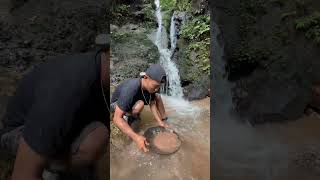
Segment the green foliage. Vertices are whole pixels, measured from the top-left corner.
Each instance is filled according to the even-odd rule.
[[[187,55],[190,56],[192,51],[197,52],[196,54],[196,58],[193,60],[192,64],[197,66],[198,68],[199,69],[209,75],[210,73],[210,38],[206,38],[205,40],[199,42],[195,42],[191,44],[188,46]]]
[[[296,19],[296,23],[295,25],[297,26],[295,26],[297,30],[300,30],[305,31],[315,26],[319,26],[320,20],[320,12],[315,12],[309,16],[304,17],[297,20]]]
[[[128,33],[112,33],[111,36],[112,39],[116,41],[121,42],[125,41],[129,36],[130,38],[130,34]]]
[[[297,13],[296,11],[292,11],[292,12],[283,13],[281,16],[281,20],[283,21],[290,17],[294,17],[298,14]]]
[[[196,41],[201,40],[210,35],[210,16],[208,15],[202,15],[193,19],[185,25],[183,27],[181,33],[181,37],[182,37],[190,41]]]
[[[191,7],[191,1],[193,0],[176,0],[176,6],[175,8],[179,11],[190,11]]]
[[[254,31],[254,26],[260,16],[265,14],[266,13],[266,9],[265,4],[263,0],[241,0],[240,3],[240,10],[239,14],[240,18],[240,23],[239,34],[242,39],[246,39],[249,32],[251,32],[253,29]]]
[[[160,0],[161,11],[172,11],[174,8],[176,4],[176,0]]]
[[[231,57],[231,60],[235,63],[240,63],[244,62],[249,63],[261,63],[262,60],[266,60],[270,56],[271,52],[269,51],[256,48],[253,48],[243,47],[233,53]]]
[[[183,25],[181,32],[181,37],[188,41],[189,46],[186,49],[186,55],[189,60],[191,66],[196,66],[200,71],[206,73],[208,76],[210,72],[210,17],[207,13],[207,15],[204,15],[194,16],[192,20]]]
[[[155,22],[155,17],[154,12],[155,12],[151,4],[147,4],[149,5],[145,5],[143,9],[142,10],[142,11],[144,15],[144,22]]]
[[[173,13],[173,12],[175,9],[176,4],[176,0],[160,0],[161,12],[162,10],[163,18],[163,24],[166,30],[169,32],[170,27],[171,17]]]
[[[307,38],[314,41],[315,43],[320,44],[320,12],[317,11],[311,14],[311,15],[300,18],[295,21],[295,26],[296,30],[298,30],[304,32],[306,37]]]
[[[112,17],[111,18],[113,23],[116,24],[121,24],[125,21],[132,16],[132,12],[130,10],[130,5],[120,4],[122,5],[117,5],[117,6],[112,9],[114,9],[112,13],[111,14]]]
[[[278,26],[277,27],[274,31],[273,33],[273,37],[272,38],[277,41],[280,41],[282,45],[288,45],[290,43],[289,38],[289,34],[288,29]]]

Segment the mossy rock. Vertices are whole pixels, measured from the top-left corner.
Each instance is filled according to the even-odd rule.
[[[149,38],[148,40],[147,34],[143,33],[132,34],[128,33],[125,33],[121,34],[113,34],[112,37],[111,44],[113,44],[111,48],[114,55],[114,56],[118,57],[120,61],[121,61],[132,58],[139,58],[148,63],[155,63],[159,58],[159,53],[157,48]]]
[[[160,56],[157,48],[149,38],[148,38],[146,33],[142,29],[141,31],[137,29],[138,33],[128,33],[124,32],[118,33],[112,35],[111,47],[114,58],[112,59],[114,64],[114,71],[111,72],[112,76],[112,82],[120,82],[125,79],[129,78],[138,77],[139,73],[146,70],[150,63],[156,63]]]

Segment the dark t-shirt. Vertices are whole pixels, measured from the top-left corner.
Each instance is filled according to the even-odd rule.
[[[128,79],[123,82],[118,86],[117,87],[112,96],[111,103],[116,102],[118,106],[122,111],[127,112],[131,111],[135,103],[139,100],[143,100],[145,105],[148,105],[151,100],[152,102],[155,98],[155,93],[150,94],[148,91],[144,90],[142,94],[141,84],[141,79],[139,78],[134,78],[132,79]]]
[[[69,151],[70,145],[86,125],[93,121],[102,121],[109,129],[108,112],[102,94],[100,73],[101,69],[101,53],[95,52],[90,53],[58,57],[47,61],[36,68],[22,79],[19,84],[15,95],[9,103],[5,124],[6,127],[16,127],[24,125],[23,136],[28,145],[35,151],[47,157],[51,157],[58,156]],[[109,96],[106,96],[108,102]]]

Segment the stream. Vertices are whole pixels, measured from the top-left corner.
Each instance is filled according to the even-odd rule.
[[[163,96],[167,113],[169,117],[168,124],[179,134],[182,144],[179,150],[175,153],[171,155],[159,155],[152,152],[145,153],[139,150],[134,142],[130,142],[116,152],[112,152],[110,161],[111,169],[110,168],[111,179],[122,180],[130,179],[139,180],[149,179],[156,180],[205,180],[210,179],[210,136],[209,105],[210,99],[208,98],[190,103],[185,101],[178,100],[169,96]],[[140,133],[142,134],[149,127],[155,126],[157,125],[149,108],[145,108],[141,114]]]

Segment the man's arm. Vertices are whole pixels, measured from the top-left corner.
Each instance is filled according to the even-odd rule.
[[[165,123],[163,122],[161,117],[160,114],[160,113],[156,105],[156,101],[152,101],[150,102],[150,106],[151,112],[152,112],[154,116],[156,121],[157,121],[160,126],[167,128],[170,127]]]
[[[134,132],[133,130],[123,118],[123,116],[125,113],[125,112],[121,110],[118,106],[117,104],[116,107],[114,115],[113,121],[118,128],[127,135],[133,140],[136,142],[139,148],[140,149],[141,149],[145,152],[149,151],[148,150],[145,145],[147,145],[148,144],[145,138],[142,136]]]
[[[133,130],[123,118],[123,116],[125,113],[125,112],[121,110],[118,106],[117,104],[115,110],[115,111],[113,119],[113,121],[118,128],[127,135],[134,140],[138,134],[136,134]]]
[[[12,177],[12,180],[26,180],[24,179],[33,180],[41,180],[42,178],[42,173],[44,169],[47,164],[47,159],[41,156],[30,148],[30,147],[25,141],[23,137],[21,137],[14,166]]]
[[[150,107],[151,111],[153,114],[155,118],[155,119],[158,123],[162,121],[160,114],[160,113],[157,108],[156,103],[156,101],[151,101],[150,103]]]

